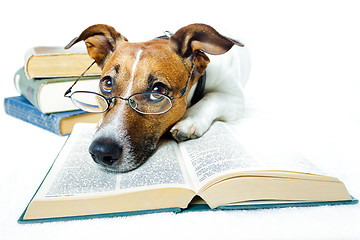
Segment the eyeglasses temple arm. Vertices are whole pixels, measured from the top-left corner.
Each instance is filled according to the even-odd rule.
[[[65,96],[69,94],[74,86],[84,75],[95,63],[95,61],[93,61],[87,69],[79,76],[69,89],[65,92],[64,97],[68,97],[70,96]]]
[[[170,99],[179,99],[183,97],[187,90],[188,85],[190,80],[191,80],[193,72],[195,68],[195,59],[194,59],[192,64],[192,68],[190,72],[189,73],[188,79],[184,88],[180,90],[181,94],[179,97],[173,97]]]
[[[183,97],[186,92],[188,86],[189,80],[188,80],[185,87],[184,88],[180,90],[181,94],[181,96],[179,98]]]

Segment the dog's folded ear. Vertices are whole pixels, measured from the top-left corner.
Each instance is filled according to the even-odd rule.
[[[173,35],[171,36],[170,41],[171,46],[174,51],[183,58],[195,57],[197,61],[197,69],[200,74],[203,74],[209,61],[210,61],[207,57],[203,52],[214,55],[218,55],[226,53],[228,51],[235,45],[242,47],[245,45],[238,41],[222,35],[218,33],[215,29],[208,25],[204,24],[191,24],[180,29]]]
[[[77,37],[72,40],[64,49],[68,49],[77,43],[84,40],[86,44],[87,50],[89,55],[93,58],[100,68],[102,68],[109,57],[114,51],[116,47],[116,45],[122,41],[127,41],[126,37],[123,36],[119,33],[112,27],[104,24],[97,24],[91,26],[87,28]]]

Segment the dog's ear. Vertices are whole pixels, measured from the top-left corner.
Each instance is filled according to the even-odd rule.
[[[196,66],[198,73],[202,75],[204,72],[208,63],[210,62],[209,58],[204,54],[204,52],[209,54],[216,55],[224,54],[231,49],[233,45],[236,45],[242,47],[245,45],[233,39],[224,36],[218,33],[215,29],[208,25],[202,24],[191,24],[180,29],[173,35],[171,36],[170,41],[171,46],[174,51],[183,58],[196,57]]]
[[[64,49],[68,49],[75,44],[83,40],[85,41],[88,53],[92,59],[93,58],[100,68],[102,68],[109,57],[115,49],[117,44],[123,41],[127,41],[126,37],[123,36],[119,33],[112,27],[104,24],[98,24],[89,27],[83,31],[80,35],[72,40]]]

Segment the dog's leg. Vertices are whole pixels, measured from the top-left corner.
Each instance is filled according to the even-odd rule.
[[[240,118],[245,107],[245,102],[243,88],[249,76],[250,68],[250,59],[248,51],[244,48],[236,48],[231,50],[226,55],[212,56],[211,61],[207,69],[207,77],[205,91],[205,96],[197,103],[193,106],[189,108],[182,119],[174,125],[170,131],[175,139],[179,141],[200,137],[206,132],[215,120],[230,121]]]
[[[228,121],[235,120],[240,116],[244,109],[244,99],[242,93],[235,96],[229,96],[229,93],[219,92],[210,92],[203,97],[203,99],[193,106],[189,108],[183,118],[177,123],[173,127],[170,131],[172,135],[176,140],[181,141],[194,138],[197,138],[203,135],[209,128],[214,120]]]

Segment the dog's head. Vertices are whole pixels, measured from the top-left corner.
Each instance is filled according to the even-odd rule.
[[[190,89],[204,73],[210,59],[204,53],[219,55],[227,52],[234,44],[242,46],[239,42],[221,35],[210,26],[202,24],[194,24],[183,27],[168,39],[156,39],[141,43],[131,43],[113,28],[107,25],[99,24],[85,29],[80,35],[68,44],[66,48],[69,48],[76,43],[83,40],[85,41],[88,53],[102,70],[99,88],[99,94],[112,99],[111,106],[105,113],[102,122],[95,135],[89,151],[94,160],[109,170],[119,172],[125,172],[135,169],[145,162],[154,151],[161,136],[184,115],[187,107],[187,97]],[[157,114],[146,114],[138,112],[127,98],[134,94],[143,92],[160,93],[170,97],[172,104],[165,113]],[[158,98],[160,95],[148,96]],[[113,98],[115,96],[124,98]]]

